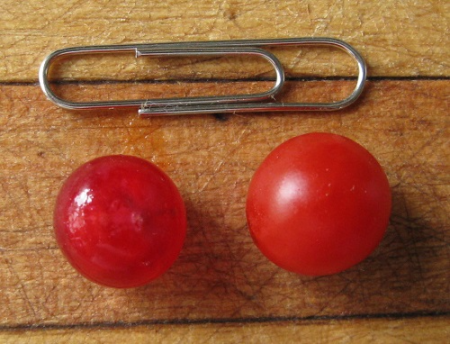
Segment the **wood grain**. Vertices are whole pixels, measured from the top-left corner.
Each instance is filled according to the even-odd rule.
[[[442,344],[442,340],[450,336],[449,319],[445,317],[434,317],[432,318],[402,319],[392,319],[388,322],[384,319],[359,319],[340,321],[316,321],[271,323],[223,324],[157,325],[108,328],[75,328],[69,332],[65,329],[51,329],[19,330],[11,331],[6,334],[0,333],[0,341],[5,344],[26,343],[40,344],[45,343],[58,343],[62,344],[92,342],[100,344],[125,342],[140,343],[191,343],[195,344],[210,343],[247,343],[251,344],[262,343],[289,343],[296,341],[307,344],[334,343],[365,343],[384,344],[417,343]]]
[[[141,119],[133,112],[73,113],[58,109],[44,98],[37,86],[2,86],[1,90],[0,181],[3,196],[0,200],[0,266],[3,278],[0,282],[0,321],[3,326],[19,326],[27,324],[69,324],[130,322],[183,319],[207,319],[275,317],[295,317],[300,319],[319,316],[395,314],[423,312],[449,312],[450,260],[448,213],[450,209],[448,94],[448,81],[380,81],[370,83],[361,101],[347,111],[328,114],[314,113],[229,115],[225,120],[201,116]],[[394,194],[394,208],[388,233],[381,246],[368,260],[343,274],[318,278],[307,278],[284,272],[267,261],[253,244],[246,228],[245,195],[250,178],[262,159],[277,145],[293,136],[318,130],[339,133],[359,142],[375,155],[386,170]],[[189,234],[181,256],[171,270],[160,279],[145,287],[132,290],[117,290],[100,287],[81,278],[63,258],[54,241],[51,222],[54,199],[62,182],[73,169],[91,158],[116,153],[136,155],[155,162],[169,174],[180,188],[188,209]],[[328,88],[348,88],[348,81],[318,81],[292,84],[290,97],[303,95],[307,88],[310,96],[320,96]],[[122,90],[114,85],[96,85],[98,91],[114,99]],[[136,93],[159,94],[163,85],[143,84],[141,92],[138,85],[133,85]],[[167,85],[165,89],[186,92],[186,88]]]
[[[58,0],[49,2],[30,0],[22,1],[18,7],[15,0],[3,0],[0,5],[0,81],[36,81],[38,66],[45,56],[54,50],[67,46],[175,41],[322,36],[328,36],[340,38],[354,45],[368,61],[371,76],[448,76],[450,72],[449,32],[450,2],[443,0],[420,0],[369,2],[290,0],[285,1],[241,0],[216,0],[186,1],[170,0],[162,2],[137,2],[117,0],[103,1]],[[121,64],[120,57],[116,63],[124,67],[111,70],[111,63],[98,63],[97,59],[78,60],[75,67],[76,73],[96,79],[134,78],[142,72],[141,61],[126,60],[132,64]],[[286,64],[294,74],[311,73],[321,73],[324,68],[329,69],[329,56],[323,58],[320,52],[314,51],[309,54],[302,50],[287,56]],[[232,77],[233,70],[219,64],[213,67],[225,77]],[[155,77],[175,76],[169,71],[156,71]],[[342,60],[333,55],[332,59],[338,67]],[[300,71],[296,71],[296,66],[302,67]]]

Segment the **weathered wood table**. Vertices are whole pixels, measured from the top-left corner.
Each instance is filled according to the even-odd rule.
[[[450,131],[449,115],[450,101],[450,1],[440,0],[357,2],[339,1],[273,1],[253,0],[136,2],[132,1],[69,1],[3,0],[0,5],[0,280],[0,343],[119,343],[123,342],[180,343],[322,343],[326,342],[383,343],[445,343],[450,339]],[[337,113],[274,113],[140,118],[134,110],[76,112],[60,109],[46,99],[36,82],[39,63],[52,51],[66,46],[200,40],[305,37],[331,36],[345,40],[359,50],[369,65],[369,83],[358,103]],[[364,262],[343,273],[321,278],[305,277],[282,271],[261,255],[248,234],[245,215],[245,201],[248,184],[260,162],[274,147],[291,137],[314,131],[334,132],[352,138],[372,152],[386,170],[393,192],[393,210],[388,231],[380,247]],[[188,211],[188,236],[180,258],[164,276],[147,286],[126,291],[97,286],[78,275],[64,259],[55,242],[51,221],[56,193],[72,169],[91,159],[108,154],[131,154],[155,162],[171,176],[180,189]],[[111,99],[167,97],[248,92],[268,88],[272,68],[253,59],[227,57],[154,59],[120,55],[73,58],[62,62],[51,71],[57,92],[72,99]],[[339,100],[353,88],[354,64],[343,54],[322,47],[280,50],[289,78],[288,91],[281,95],[284,100]]]

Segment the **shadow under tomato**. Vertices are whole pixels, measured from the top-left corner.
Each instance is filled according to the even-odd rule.
[[[438,281],[432,276],[443,277],[449,264],[445,259],[449,249],[443,245],[445,233],[434,228],[418,213],[414,214],[409,210],[406,196],[400,188],[393,188],[393,209],[390,223],[385,237],[379,247],[364,261],[349,270],[334,275],[318,277],[300,276],[280,269],[262,255],[252,241],[245,222],[245,209],[241,201],[234,220],[225,219],[220,204],[207,206],[200,200],[186,200],[188,219],[188,232],[184,248],[179,258],[167,273],[147,286],[128,291],[130,306],[142,318],[151,321],[156,319],[175,320],[203,319],[207,321],[236,318],[297,319],[311,319],[318,317],[362,316],[372,314],[402,314],[419,311],[441,309],[447,287],[444,278]]]

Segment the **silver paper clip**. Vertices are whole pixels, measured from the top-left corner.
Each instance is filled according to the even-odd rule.
[[[72,47],[55,51],[44,59],[39,72],[39,80],[41,88],[47,98],[64,109],[82,110],[126,108],[137,108],[140,115],[145,116],[183,114],[190,114],[254,112],[291,111],[325,111],[338,110],[350,105],[360,96],[363,90],[367,76],[367,69],[364,59],[352,46],[345,42],[334,38],[293,38],[290,39],[234,40],[222,41],[166,43]],[[124,53],[133,52],[136,57],[145,56],[196,56],[219,55],[235,55],[258,56],[267,60],[273,67],[276,75],[276,79],[272,88],[267,92],[244,95],[212,96],[199,97],[156,99],[78,102],[68,101],[59,97],[51,90],[48,75],[51,64],[57,57],[87,54]],[[263,48],[286,46],[304,46],[306,45],[335,47],[343,50],[356,60],[358,71],[356,85],[352,93],[346,98],[340,101],[324,103],[287,103],[274,101],[274,97],[283,87],[285,80],[285,73],[282,65],[276,56]]]

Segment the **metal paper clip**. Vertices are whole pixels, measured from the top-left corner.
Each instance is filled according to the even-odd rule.
[[[47,98],[62,108],[80,110],[126,108],[137,108],[140,115],[145,116],[183,114],[227,113],[246,112],[297,111],[325,111],[338,110],[350,105],[362,94],[367,75],[367,68],[363,58],[352,46],[345,42],[334,38],[293,38],[286,39],[238,40],[202,42],[162,43],[125,45],[114,45],[75,47],[57,50],[45,58],[40,68],[39,75],[40,86]],[[210,96],[200,97],[134,100],[74,102],[65,100],[59,97],[51,90],[48,75],[51,63],[58,57],[72,55],[108,53],[125,53],[133,52],[136,57],[145,56],[196,56],[219,55],[237,55],[258,56],[264,58],[273,66],[276,76],[273,87],[266,92],[246,95]],[[358,71],[356,85],[352,93],[346,98],[340,101],[325,103],[287,103],[274,101],[274,97],[283,87],[285,80],[285,73],[282,65],[276,56],[263,48],[282,46],[304,46],[304,45],[336,47],[343,50],[356,60]]]

